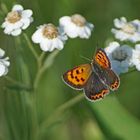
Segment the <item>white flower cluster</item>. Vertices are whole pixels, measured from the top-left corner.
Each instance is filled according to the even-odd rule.
[[[93,29],[94,25],[90,23],[88,23],[84,17],[78,14],[76,14],[70,17],[68,16],[61,17],[59,21],[59,27],[57,27],[52,24],[51,23],[42,25],[38,27],[34,34],[32,35],[32,39],[34,43],[36,43],[40,44],[40,48],[44,51],[50,51],[50,52],[54,50],[55,49],[59,49],[59,50],[63,49],[65,41],[69,38],[67,37],[74,38],[78,37],[87,39],[90,37],[92,29]]]
[[[65,16],[59,19],[59,26],[57,27],[51,23],[40,25],[34,33],[33,33],[32,37],[32,41],[40,45],[41,50],[47,52],[47,51],[51,52],[55,49],[61,50],[62,49],[63,49],[65,41],[69,38],[67,37],[74,38],[78,37],[88,39],[91,35],[91,31],[93,30],[94,26],[93,24],[87,22],[85,18],[82,15],[76,14],[71,16]],[[14,5],[12,9],[7,15],[4,22],[2,23],[1,27],[4,28],[4,33],[9,35],[16,36],[20,35],[22,32],[22,30],[24,30],[28,28],[29,26],[33,21],[33,16],[32,18],[33,12],[31,9],[24,10],[23,6],[17,4],[15,5]],[[11,63],[7,60],[9,59],[8,57],[4,58],[3,57],[5,53],[1,48],[0,51],[0,76],[5,75],[6,75],[8,71],[8,67],[10,64]]]
[[[134,44],[140,41],[140,20],[136,19],[132,21],[128,22],[127,23],[127,19],[124,17],[119,18],[121,19],[116,19],[114,20],[114,24],[116,28],[116,29],[114,28],[111,30],[113,34],[114,34],[116,39],[120,40],[120,43],[116,41],[110,42],[108,46],[105,49],[105,50],[107,54],[110,59],[112,67],[112,68],[117,74],[124,73],[128,72],[129,68],[135,66],[138,71],[140,71],[140,44]],[[127,41],[129,41],[135,45],[132,46],[127,44]],[[124,43],[123,41],[125,41],[125,45]],[[135,46],[135,48],[132,47]]]
[[[37,29],[33,34],[32,37],[32,41],[40,45],[41,50],[47,52],[47,51],[51,52],[55,49],[62,50],[64,46],[64,44],[68,38],[74,38],[78,37],[88,39],[91,35],[91,31],[93,30],[94,26],[94,25],[88,22],[87,21],[82,15],[78,14],[73,14],[75,15],[61,17],[59,20],[59,26],[57,27],[51,23],[40,25]],[[105,50],[111,61],[112,67],[115,72],[119,74],[122,73],[128,72],[130,66],[131,67],[136,66],[136,69],[140,71],[140,44],[135,44],[135,49],[134,49],[129,45],[125,42],[125,44],[123,44],[115,41],[110,43],[109,44],[105,49]],[[1,27],[4,28],[4,33],[10,35],[17,36],[21,34],[23,29],[24,31],[33,21],[32,13],[33,14],[32,10],[29,9],[25,11],[21,5],[15,5],[12,9],[7,15],[4,22]],[[137,43],[140,39],[140,20],[137,19],[129,22],[126,21],[128,20],[124,17],[119,18],[121,19],[115,19],[114,22],[115,27],[111,30],[112,32],[115,36],[115,38],[121,41],[129,41],[133,43]],[[0,49],[0,76],[5,75],[8,71],[8,67],[11,63],[7,60],[9,59],[8,57],[3,59],[4,53],[5,55],[4,50]]]
[[[33,14],[32,10],[23,10],[23,7],[20,5],[15,5],[14,7],[13,5],[12,11],[8,13],[6,19],[5,17],[5,21],[2,25],[2,28],[4,28],[4,33],[10,35],[17,36],[21,34],[22,30],[25,30],[30,24],[33,20],[32,15]]]
[[[59,27],[57,27],[50,23],[39,26],[35,32],[32,36],[32,41],[35,43],[41,44],[40,45],[41,50],[46,52],[49,51],[51,52],[52,51],[55,49],[59,49],[59,50],[63,49],[65,41],[67,40],[67,36],[71,38],[75,38],[78,37],[87,39],[91,36],[91,32],[94,26],[93,24],[87,22],[85,18],[82,16],[78,14],[76,14],[71,16],[65,16],[59,19]],[[33,20],[32,14],[33,14],[32,10],[24,10],[22,6],[18,4],[18,5],[13,6],[12,11],[8,13],[4,23],[2,24],[2,28],[4,28],[4,33],[10,35],[17,36],[21,34],[23,30],[27,28]]]
[[[128,72],[128,68],[133,66],[132,59],[132,51],[133,53],[132,49],[133,50],[130,46],[125,44],[126,45],[121,45],[117,42],[113,41],[115,42],[111,42],[105,49],[105,53],[106,52],[111,62],[112,68],[117,74]]]
[[[115,37],[121,41],[130,41],[134,43],[140,41],[140,20],[137,19],[129,22],[126,21],[128,20],[124,17],[119,18],[121,19],[116,19],[114,20],[114,24],[117,29],[112,28],[114,29],[112,29],[112,33],[114,33]]]

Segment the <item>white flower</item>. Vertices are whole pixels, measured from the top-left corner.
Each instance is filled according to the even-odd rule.
[[[132,42],[135,42],[140,41],[140,20],[136,20],[138,19],[128,22],[127,21],[125,17],[121,17],[123,18],[117,19],[114,20],[114,24],[117,29],[112,28],[114,29],[112,29],[112,33],[114,33],[116,38],[122,41],[124,41],[128,40]]]
[[[26,9],[28,10],[23,10],[23,7],[20,5],[15,5],[12,9],[12,11],[8,13],[6,19],[5,17],[5,21],[2,25],[2,28],[4,28],[4,33],[10,35],[17,36],[21,34],[22,30],[26,29],[30,24],[33,20],[32,15],[33,14],[32,10]]]
[[[9,60],[8,62],[9,58],[10,57],[3,58],[5,54],[5,51],[0,48],[0,76],[3,76],[7,74],[8,72],[8,68],[10,64]]]
[[[47,52],[45,51],[50,51],[50,52],[54,50],[56,48],[60,50],[63,49],[65,40],[67,40],[67,36],[65,35],[64,34],[64,33],[60,31],[60,29],[56,27],[52,24],[45,24],[38,27],[38,28],[32,36],[32,39],[34,43],[36,43],[40,44],[40,48],[44,51]]]
[[[112,42],[108,45],[109,46],[105,48],[105,52],[106,52],[111,62],[112,69],[118,74],[128,72],[128,68],[132,66],[133,66],[132,59],[132,51],[133,49],[127,45],[122,45],[122,46],[117,42]]]
[[[134,65],[135,65],[137,70],[140,71],[140,44],[137,44],[135,47],[134,51],[133,49],[132,61]]]
[[[90,37],[92,29],[94,28],[94,25],[90,23],[88,23],[84,17],[78,14],[75,14],[70,17],[71,16],[65,16],[60,18],[59,21],[60,26],[64,31],[70,38],[75,38],[77,37],[84,38],[88,39]]]

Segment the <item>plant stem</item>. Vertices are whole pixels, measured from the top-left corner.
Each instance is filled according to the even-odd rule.
[[[29,139],[34,140],[38,140],[38,132],[39,128],[38,117],[36,100],[37,98],[36,99],[36,94],[26,94],[26,91],[23,91],[21,95],[21,99],[25,100],[23,99],[25,98],[23,97],[28,96],[26,99],[27,110],[29,117],[29,122],[28,126],[29,124],[30,132]],[[17,58],[18,64],[18,65],[22,65],[19,68],[20,76],[19,74],[21,81],[23,81],[25,83],[30,85],[31,84],[30,82],[30,78],[29,69],[24,61],[22,57],[22,55],[20,55],[19,50],[22,47],[17,47],[17,52],[18,60]],[[29,47],[34,55],[37,60],[38,58],[38,56],[33,47],[27,35],[25,33],[24,36],[26,40]],[[20,46],[22,45],[21,38],[17,37],[16,40],[17,45],[15,46]],[[30,91],[32,93],[33,91],[34,90]]]
[[[60,115],[69,108],[71,107],[82,100],[83,98],[84,100],[84,94],[81,94],[79,95],[68,101],[67,101],[56,109],[56,111],[52,113],[50,117],[45,120],[40,126],[40,134],[44,131],[42,130],[46,130],[46,128],[47,128],[57,121],[58,121],[59,115]]]
[[[5,79],[10,82],[14,84],[14,86],[16,86],[22,89],[29,90],[33,89],[31,87],[19,82],[20,81],[17,81],[8,76],[5,76]]]
[[[34,82],[33,88],[36,89],[40,80],[40,79],[47,68],[48,68],[53,64],[54,60],[57,55],[59,51],[57,50],[56,50],[50,54],[46,59],[44,62],[43,66],[40,66],[41,64],[41,62],[44,57],[45,53],[42,53],[40,57],[39,58],[38,63],[39,61],[39,65],[40,67],[39,68],[36,76]]]
[[[44,52],[42,52],[38,60],[40,63],[42,62],[44,58],[46,53]]]
[[[30,40],[26,34],[27,33],[23,33],[23,35],[25,39],[27,42],[29,48],[33,54],[36,59],[37,60],[38,60],[38,56],[39,57],[32,44]]]

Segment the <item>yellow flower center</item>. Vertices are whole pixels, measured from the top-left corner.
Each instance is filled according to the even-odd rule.
[[[113,59],[121,62],[125,60],[128,56],[126,52],[125,51],[121,49],[116,49],[118,50],[115,50],[112,54]]]
[[[11,23],[15,23],[21,19],[21,15],[20,12],[16,11],[11,11],[13,12],[9,12],[6,18],[7,21]]]
[[[83,26],[86,24],[86,19],[82,16],[78,14],[75,14],[71,16],[71,21],[78,26],[82,27]]]
[[[125,33],[132,34],[134,34],[136,32],[136,28],[134,27],[135,26],[129,23],[125,25],[124,25],[122,29]]]
[[[52,24],[48,24],[44,27],[43,32],[43,36],[49,39],[52,39],[57,37],[58,35],[58,29],[56,28],[57,27]]]

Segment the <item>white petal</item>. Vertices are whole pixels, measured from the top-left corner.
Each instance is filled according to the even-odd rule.
[[[128,72],[129,68],[128,70],[128,67],[121,67],[121,73],[125,73]]]
[[[112,53],[114,51],[121,46],[120,45],[118,42],[114,41],[115,42],[110,42],[108,46],[105,48],[105,52],[108,54]]]
[[[78,36],[79,28],[77,28],[77,27],[72,21],[71,23],[71,18],[69,16],[65,16],[61,18],[60,17],[59,22],[60,26],[64,31],[70,38],[76,38]]]
[[[79,37],[88,39],[89,38],[91,34],[91,30],[87,27],[81,27],[80,26],[79,31],[78,33]]]
[[[110,31],[113,31],[111,32],[115,34],[115,38],[116,38],[122,41],[127,40],[130,38],[130,34],[128,34],[120,30],[113,29]]]
[[[7,34],[11,34],[12,31],[21,27],[22,27],[23,23],[20,21],[17,22],[13,24],[11,23],[7,23],[7,25],[4,30],[4,33]]]
[[[1,61],[6,67],[10,66],[10,62],[8,61],[9,59],[9,57],[7,57],[1,60]]]
[[[32,23],[34,20],[34,18],[32,17],[28,18],[30,19],[30,23]]]
[[[136,68],[139,72],[140,70],[140,62],[139,65],[136,65]]]
[[[121,47],[121,51],[122,50],[126,53],[128,57],[132,57],[132,55],[133,51],[132,53],[133,50],[130,46],[126,45],[122,45]]]
[[[43,38],[42,33],[42,28],[43,27],[39,28],[34,32],[36,33],[33,33],[32,37],[32,41],[35,43],[40,43],[41,42]]]
[[[58,50],[62,50],[64,46],[64,44],[60,39],[56,38],[56,40],[54,44],[55,48],[60,49]]]
[[[136,50],[140,52],[140,44],[136,44],[135,47]]]
[[[22,12],[22,16],[23,18],[27,18],[31,17],[33,13],[32,10],[28,9],[23,11]]]
[[[118,28],[122,28],[126,23],[126,18],[122,17],[121,19],[115,19],[114,21],[114,25]]]
[[[138,33],[136,32],[135,34],[131,35],[129,40],[135,43],[135,42],[140,41],[140,33]]]
[[[137,59],[132,59],[133,65],[137,66],[138,65],[140,64],[140,61]]]
[[[19,21],[15,23],[11,25],[13,25],[13,29],[17,29],[22,27],[23,25],[22,20]]]
[[[9,24],[9,25],[5,27],[4,32],[5,34],[9,34],[13,31],[14,27],[12,24]]]
[[[90,30],[93,30],[94,26],[92,23],[87,23],[86,25],[89,29],[90,27]]]
[[[129,65],[128,61],[122,61],[121,64],[122,67],[129,67]]]
[[[44,51],[46,52],[49,51],[53,50],[52,45],[52,41],[47,39],[43,41],[40,43],[40,48]]]
[[[1,58],[5,55],[5,51],[4,50],[0,48],[0,58]]]
[[[68,25],[71,21],[71,17],[67,16],[63,16],[65,17],[61,17],[59,20],[60,27],[61,26],[70,26]]]
[[[123,23],[127,23],[127,19],[125,17],[121,17],[120,19]]]
[[[115,60],[111,60],[111,66],[113,70],[113,71],[119,75],[121,72],[120,62]]]
[[[66,33],[70,38],[74,38],[78,37],[79,28],[77,27],[75,27],[77,26],[73,24],[69,24],[68,26],[64,28],[64,29]]]
[[[5,67],[1,62],[0,64],[0,76],[4,75],[5,71]]]
[[[124,27],[123,26],[122,22],[118,19],[115,19],[114,22],[115,27],[120,28]]]
[[[17,4],[18,5],[14,5],[14,8],[13,6],[12,11],[22,11],[23,9],[23,7],[21,5]]]
[[[67,35],[60,35],[56,38],[59,38],[61,40],[65,43],[65,42],[68,38]]]
[[[2,23],[1,27],[4,28],[9,25],[9,22],[6,21]]]
[[[133,20],[131,23],[137,26],[140,26],[140,20],[136,19],[137,20]]]
[[[23,24],[22,28],[23,30],[27,28],[30,24],[30,19],[26,18],[28,19],[22,19]]]
[[[17,29],[13,31],[12,30],[11,35],[16,36],[20,35],[22,31],[21,29]]]
[[[8,69],[9,68],[5,67],[5,71],[3,75],[6,75],[8,73]]]

